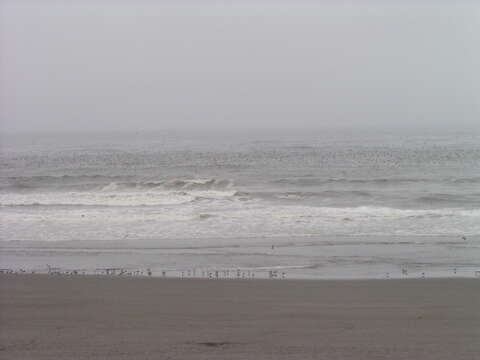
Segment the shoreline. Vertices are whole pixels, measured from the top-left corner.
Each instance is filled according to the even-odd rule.
[[[265,270],[244,270],[240,269],[220,270],[205,270],[201,269],[191,270],[167,270],[163,274],[159,272],[152,272],[148,274],[149,269],[129,270],[124,270],[121,274],[119,268],[115,268],[116,273],[106,273],[104,269],[98,269],[95,271],[85,271],[52,267],[52,273],[45,270],[32,270],[0,268],[0,276],[42,276],[71,278],[96,277],[108,279],[116,278],[139,279],[149,278],[154,279],[175,279],[179,280],[240,281],[238,280],[251,281],[261,280],[268,281],[357,281],[406,280],[454,280],[458,279],[475,280],[480,280],[480,270],[474,270],[470,269],[469,273],[462,272],[463,268],[454,269],[452,274],[446,275],[445,272],[438,274],[431,275],[431,273],[421,272],[407,272],[402,274],[401,270],[394,273],[387,273],[382,276],[306,276],[291,274],[279,270],[270,272]]]
[[[85,278],[114,279],[128,279],[135,280],[146,279],[157,280],[202,281],[225,281],[229,282],[242,281],[262,281],[285,282],[295,281],[296,282],[341,282],[376,281],[413,281],[446,280],[451,281],[459,280],[480,281],[480,275],[468,276],[464,276],[460,275],[452,276],[418,277],[419,276],[403,277],[391,277],[387,278],[373,277],[369,278],[361,277],[340,277],[336,278],[322,277],[300,277],[278,278],[259,277],[241,278],[232,277],[228,278],[218,277],[220,278],[196,276],[198,277],[188,277],[152,275],[153,276],[143,275],[113,275],[95,274],[91,273],[87,274],[50,274],[42,272],[34,272],[2,273],[0,268],[0,278],[5,277],[38,277],[61,278],[72,278],[70,279]]]
[[[359,237],[347,239],[343,237],[317,237],[309,239],[290,239],[288,243],[277,239],[258,239],[258,244],[251,243],[251,239],[240,246],[239,238],[220,245],[215,239],[205,240],[193,247],[190,240],[182,241],[172,248],[163,243],[159,244],[155,241],[115,241],[107,243],[102,241],[58,242],[0,242],[0,267],[18,270],[22,269],[39,273],[48,272],[48,264],[65,272],[78,271],[92,274],[107,268],[122,269],[126,272],[147,272],[149,268],[155,276],[162,277],[163,271],[170,277],[180,278],[195,271],[197,277],[204,273],[219,271],[220,277],[237,277],[232,274],[240,269],[241,276],[269,278],[269,271],[277,272],[278,277],[301,279],[355,279],[418,278],[478,278],[480,269],[480,240],[478,236],[469,237],[467,242],[460,238],[451,239],[431,237],[427,240],[407,237],[386,236],[382,237]],[[225,271],[231,275],[225,276]]]
[[[475,279],[335,280],[316,281],[291,279],[272,281],[260,279],[231,281],[225,280],[157,278],[153,277],[54,276],[34,275],[0,275],[0,355],[10,359],[169,359],[334,359],[397,359],[474,360],[480,351],[480,314],[477,307],[480,302],[480,281]]]

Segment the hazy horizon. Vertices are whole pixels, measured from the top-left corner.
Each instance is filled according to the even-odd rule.
[[[0,130],[5,133],[57,132],[215,131],[229,130],[258,131],[299,129],[317,131],[357,131],[397,133],[434,132],[480,132],[480,49],[480,2],[410,1],[404,2],[382,1],[303,1],[299,3],[260,1],[135,1],[19,1],[4,0],[0,5]]]

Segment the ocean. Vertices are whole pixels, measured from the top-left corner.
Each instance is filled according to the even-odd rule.
[[[154,276],[204,276],[316,278],[480,277],[480,135],[413,136],[284,132],[205,132],[153,132],[89,134],[2,135],[0,166],[0,268],[44,272],[50,267],[93,273],[109,267],[122,268],[131,273],[151,271]]]

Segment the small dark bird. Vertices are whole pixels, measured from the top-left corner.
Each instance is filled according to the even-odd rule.
[[[465,242],[467,240],[466,236],[462,236],[462,238]]]

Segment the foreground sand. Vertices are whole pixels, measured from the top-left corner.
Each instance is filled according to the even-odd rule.
[[[136,279],[90,277],[6,276],[0,277],[0,359],[330,359],[449,359],[480,359],[480,280],[382,280],[360,281],[291,281],[287,280],[265,281],[217,281],[143,278]]]

